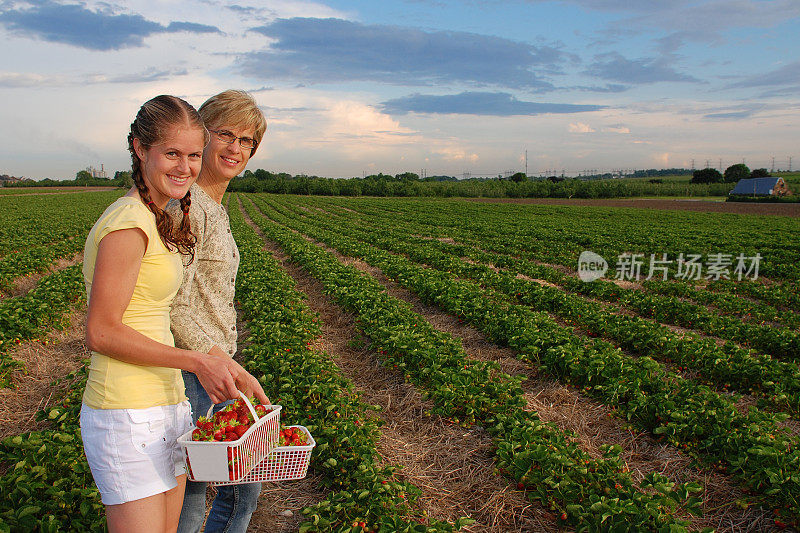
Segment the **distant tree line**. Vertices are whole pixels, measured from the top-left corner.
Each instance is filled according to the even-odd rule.
[[[48,178],[39,181],[31,180],[26,180],[15,182],[5,182],[5,187],[69,187],[73,186],[96,187],[128,187],[132,186],[131,171],[116,171],[114,178],[101,178],[93,177],[87,170],[81,170],[76,173],[75,179],[71,180],[55,180]]]
[[[729,166],[722,174],[715,168],[707,168],[694,171],[691,183],[735,183],[742,179],[766,177],[771,177],[766,168],[759,168],[751,171],[745,164],[740,163]]]
[[[253,171],[248,170],[241,176],[233,179],[229,186],[230,191],[329,196],[430,197],[557,198],[606,198],[648,196],[725,196],[733,186],[725,183],[703,184],[690,184],[686,182],[632,179],[597,179],[589,180],[551,176],[547,178],[535,179],[520,172],[506,178],[479,178],[459,180],[449,176],[433,176],[422,179],[415,173],[409,172],[393,175],[379,173],[363,177],[337,179],[303,175],[293,176],[287,173],[275,173],[260,169]],[[654,170],[652,175],[666,176],[675,174],[656,174]]]

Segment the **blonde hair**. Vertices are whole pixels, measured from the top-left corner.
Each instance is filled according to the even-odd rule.
[[[253,138],[256,142],[256,146],[251,151],[251,158],[255,153],[267,128],[267,123],[265,117],[252,96],[247,92],[240,90],[230,89],[211,97],[202,104],[198,111],[203,120],[208,127],[216,128],[225,125],[241,127],[246,129],[253,128]]]

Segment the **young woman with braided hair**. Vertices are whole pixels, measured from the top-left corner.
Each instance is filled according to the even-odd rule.
[[[90,232],[85,245],[83,272],[89,299],[85,340],[92,353],[81,413],[81,432],[85,453],[105,507],[109,531],[175,532],[178,523],[186,477],[176,438],[191,428],[191,415],[180,370],[194,372],[209,395],[219,401],[238,397],[237,389],[266,401],[259,383],[228,357],[176,348],[170,330],[169,307],[182,281],[182,256],[193,257],[195,240],[188,217],[191,200],[189,189],[201,170],[202,154],[209,135],[195,109],[178,97],[161,95],[143,104],[131,126],[129,139],[134,187],[105,211]],[[165,208],[170,199],[180,200],[182,221],[176,226]]]

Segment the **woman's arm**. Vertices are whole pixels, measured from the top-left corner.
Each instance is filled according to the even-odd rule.
[[[87,345],[92,350],[125,362],[139,365],[177,368],[195,373],[214,403],[238,397],[236,382],[240,366],[229,358],[171,347],[151,339],[122,323],[122,318],[133,294],[142,260],[147,246],[147,236],[140,228],[112,231],[99,242],[87,314]]]

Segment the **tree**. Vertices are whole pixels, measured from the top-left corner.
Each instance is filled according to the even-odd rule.
[[[91,173],[86,170],[81,170],[76,173],[76,176],[75,181],[79,183],[87,183],[92,180],[92,176]]]
[[[768,172],[766,168],[753,169],[750,175],[751,178],[757,178],[770,177],[770,173]]]
[[[721,183],[724,179],[722,174],[717,170],[713,168],[704,168],[706,169],[695,170],[691,179],[691,183]]]
[[[113,180],[118,187],[129,187],[133,186],[133,182],[131,176],[131,171],[116,171]]]
[[[731,165],[725,170],[724,175],[724,181],[729,183],[732,182],[737,182],[742,179],[750,178],[750,170],[745,164],[741,163],[739,164]]]
[[[395,175],[395,178],[402,181],[419,181],[419,175],[415,173],[411,172],[406,172],[404,173]]]
[[[510,177],[511,180],[518,183],[527,181],[527,175],[523,172],[517,172]]]

